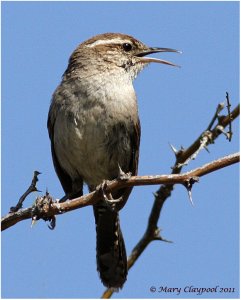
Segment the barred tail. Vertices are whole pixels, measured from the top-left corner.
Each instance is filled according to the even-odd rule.
[[[96,224],[97,244],[97,249],[96,247],[97,255],[97,269],[100,275],[101,280],[106,287],[111,288],[121,288],[126,280],[127,276],[127,262],[125,246],[124,241],[120,227],[119,218],[118,212],[113,211],[103,203],[98,203],[98,205],[94,206],[94,212]]]

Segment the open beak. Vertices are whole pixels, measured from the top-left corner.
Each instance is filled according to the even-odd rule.
[[[149,57],[147,57],[145,56],[153,53],[164,52],[169,52],[182,53],[181,51],[173,49],[167,48],[151,47],[135,55],[140,58],[140,61],[144,63],[148,63],[153,62],[160,63],[177,67],[181,67],[171,62],[165,60]]]

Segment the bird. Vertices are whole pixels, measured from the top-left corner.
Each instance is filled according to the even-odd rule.
[[[93,191],[106,180],[112,180],[129,173],[133,176],[137,174],[141,131],[136,94],[133,85],[133,81],[141,70],[151,62],[178,66],[168,61],[151,57],[146,55],[159,52],[180,52],[177,50],[168,48],[150,47],[130,35],[119,33],[103,33],[95,36],[81,43],[70,56],[67,67],[62,77],[62,81],[57,87],[53,94],[50,105],[47,124],[51,147],[52,158],[55,170],[65,193],[65,198],[70,200],[83,195],[83,185],[87,184],[89,191]],[[120,227],[119,212],[124,206],[133,188],[128,187],[121,189],[102,199],[93,206],[96,229],[96,252],[97,270],[104,286],[118,290],[122,288],[127,278],[127,258],[124,240]],[[116,203],[112,205],[107,201],[117,199]]]

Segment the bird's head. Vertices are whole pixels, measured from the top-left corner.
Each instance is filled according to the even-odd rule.
[[[173,66],[177,66],[176,64],[162,59],[147,56],[154,53],[171,52],[181,53],[180,51],[168,48],[152,47],[146,46],[145,44],[131,36],[125,34],[115,33],[106,33],[104,34],[100,34],[93,37],[80,44],[70,57],[69,64],[70,69],[72,68],[76,69],[76,67],[82,69],[82,70],[95,69],[96,72],[101,71],[113,73],[113,71],[124,70],[129,74],[132,80],[136,77],[139,72],[143,69],[143,67],[152,62]]]

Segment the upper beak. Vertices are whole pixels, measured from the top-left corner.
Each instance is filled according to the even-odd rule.
[[[169,65],[177,67],[181,67],[171,62],[165,60],[149,57],[147,57],[145,56],[153,53],[164,52],[169,52],[182,53],[181,51],[173,49],[167,48],[151,47],[135,55],[140,58],[141,58],[141,62],[146,63],[155,62]]]

